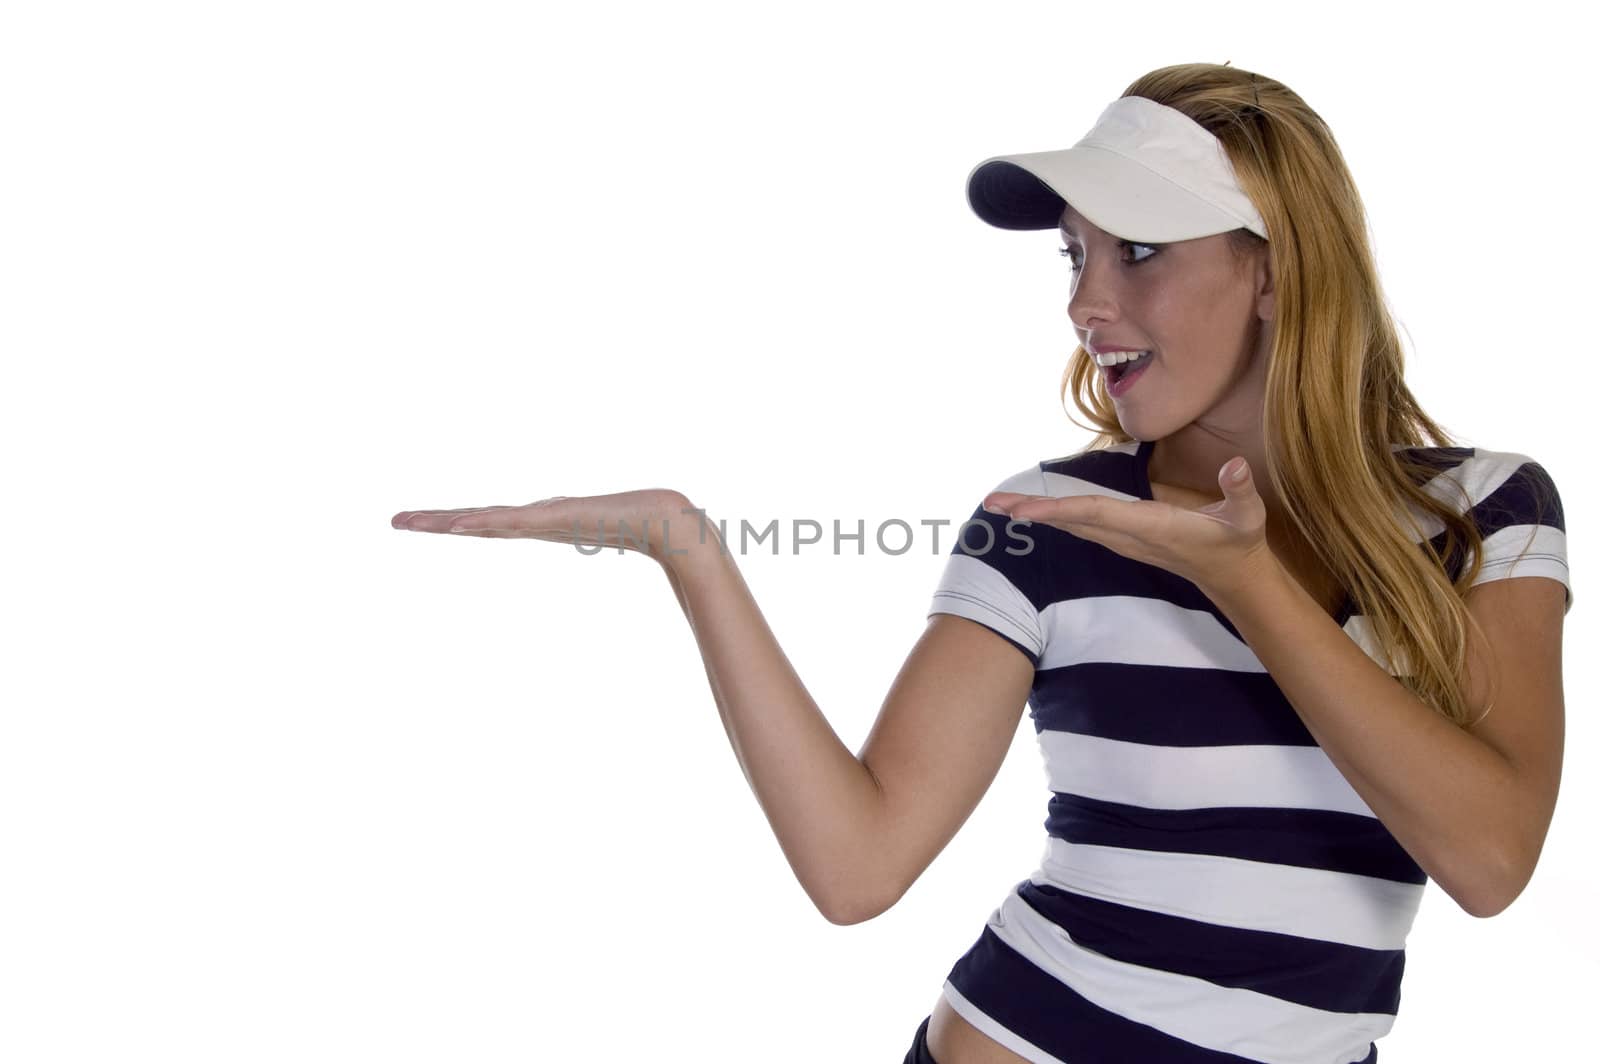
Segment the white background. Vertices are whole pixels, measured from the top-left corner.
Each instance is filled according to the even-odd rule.
[[[1482,23],[1440,8],[1001,3],[610,4],[318,3],[8,4],[0,32],[0,295],[6,371],[8,658],[0,777],[0,1057],[17,1062],[696,1060],[899,1062],[952,964],[1043,851],[1046,789],[1028,717],[998,780],[964,829],[892,911],[860,926],[827,924],[798,885],[729,748],[687,622],[654,562],[547,543],[434,536],[391,530],[392,513],[668,485],[732,522],[962,520],[1001,478],[1089,441],[1062,413],[1058,381],[1072,342],[1056,235],[992,230],[969,213],[963,180],[984,156],[1069,146],[1137,75],[1172,62],[1231,62],[1289,83],[1329,122],[1361,186],[1414,392],[1462,442],[1535,456],[1562,489],[1579,601],[1597,543],[1584,438],[1596,230],[1588,164],[1592,50],[1543,3]],[[1474,920],[1431,884],[1409,944],[1403,1003],[1383,1061],[1546,1059],[1588,1033],[1597,976],[1594,747],[1591,604],[1567,618],[1567,758],[1560,803],[1534,882],[1504,915]],[[950,540],[907,552],[749,554],[738,562],[783,647],[844,743],[857,751],[924,619]]]

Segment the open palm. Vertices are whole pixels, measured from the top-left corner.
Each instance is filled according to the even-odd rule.
[[[1272,557],[1266,534],[1267,511],[1246,464],[1241,482],[1227,477],[1225,465],[1217,477],[1224,493],[1224,499],[1193,509],[1158,500],[1122,500],[1094,494],[1058,498],[1010,492],[993,492],[983,500],[985,508],[1007,514],[1014,519],[1049,525],[1102,545],[1123,556],[1173,572],[1204,589],[1232,587],[1251,578]]]
[[[593,496],[553,496],[525,504],[407,511],[392,516],[391,526],[398,529],[497,538],[524,538],[641,552],[661,562],[694,543],[715,536],[715,527],[702,523],[698,512],[683,493],[667,489],[645,489]]]

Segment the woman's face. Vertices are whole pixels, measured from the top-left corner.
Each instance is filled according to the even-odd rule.
[[[1069,314],[1080,342],[1093,354],[1109,347],[1151,351],[1148,366],[1124,395],[1112,399],[1123,429],[1138,439],[1161,439],[1196,421],[1230,434],[1259,428],[1273,305],[1270,275],[1265,249],[1242,264],[1234,260],[1226,233],[1156,246],[1124,241],[1098,228],[1068,205],[1061,216],[1061,233],[1071,272]]]

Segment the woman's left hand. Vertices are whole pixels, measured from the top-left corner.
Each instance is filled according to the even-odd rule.
[[[1227,462],[1218,473],[1224,499],[1193,510],[1156,500],[1123,500],[1093,494],[1059,498],[1010,492],[994,492],[984,498],[984,508],[1020,520],[1049,525],[1102,545],[1132,560],[1154,565],[1188,579],[1206,593],[1226,592],[1249,584],[1277,561],[1266,539],[1267,512],[1244,457],[1235,460],[1244,476],[1239,481],[1229,478]]]

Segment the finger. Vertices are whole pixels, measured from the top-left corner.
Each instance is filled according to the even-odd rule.
[[[1101,495],[1091,494],[1019,504],[1011,513],[1014,519],[1046,524],[1097,543],[1124,555],[1143,550],[1141,544],[1162,542],[1170,532],[1173,506],[1155,500],[1120,500]]]
[[[1015,517],[1019,507],[1034,504],[1050,505],[1058,501],[1055,497],[1013,492],[994,492],[984,498],[982,508],[990,512]]]
[[[457,510],[434,510],[410,512],[394,522],[396,527],[414,531],[437,532],[452,532],[452,523],[465,519],[484,521],[487,515],[486,527],[504,527],[507,522],[494,516],[498,513],[513,510],[517,508],[500,506],[464,508]]]
[[[468,529],[450,527],[449,522],[464,515],[491,515],[493,519],[481,527],[511,529],[526,532],[535,530],[528,523],[528,519],[537,515],[541,525],[551,525],[551,512],[559,512],[555,504],[565,502],[569,497],[558,495],[519,505],[511,504],[399,512],[391,518],[391,527],[422,531],[464,531]],[[554,524],[560,524],[562,519],[556,518]]]
[[[1028,507],[1030,513],[1038,513],[1053,509],[1058,503],[1072,503],[1073,499],[1063,499],[1050,496],[1013,492],[997,491],[985,496],[982,505],[985,510],[1015,516],[1020,508]]]
[[[449,509],[433,509],[417,511],[401,511],[391,517],[391,526],[398,529],[429,530],[427,527],[413,526],[410,521],[419,518],[427,520],[437,517],[449,518],[461,514],[481,512],[488,510],[506,508],[502,506],[486,506]]]
[[[432,509],[416,511],[402,511],[398,516],[421,514],[462,514],[493,509],[504,509],[513,508],[512,504],[495,504],[497,505],[465,507],[445,509]]]
[[[1088,494],[1058,498],[1024,495],[1016,496],[1007,510],[1014,519],[1057,525],[1091,525],[1106,524],[1108,515],[1101,503],[1116,501],[1099,495]]]
[[[445,521],[441,531],[464,534],[497,532],[506,535],[576,542],[582,537],[588,522],[549,505],[553,500],[541,500],[524,506],[496,507],[452,517]]]
[[[496,507],[476,510],[454,515],[443,515],[439,531],[464,534],[472,533],[487,534],[491,533],[516,534],[523,530],[517,516],[518,507]]]
[[[1219,481],[1226,496],[1237,496],[1248,495],[1254,491],[1254,484],[1250,467],[1247,460],[1240,456],[1223,465],[1219,472]],[[1236,468],[1230,470],[1229,466],[1236,464]]]
[[[990,512],[1005,514],[1009,514],[1012,507],[1022,500],[1031,496],[1011,492],[992,492],[983,499],[982,508]]]

